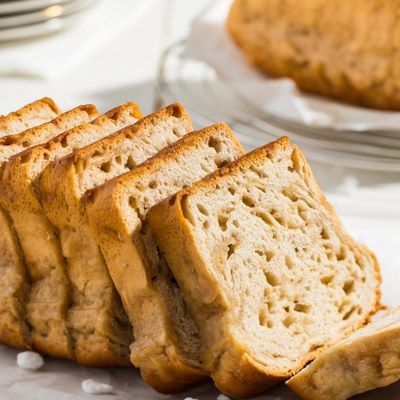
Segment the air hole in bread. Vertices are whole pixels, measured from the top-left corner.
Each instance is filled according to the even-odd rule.
[[[287,223],[286,221],[280,212],[273,209],[271,211],[272,218],[273,217],[278,223],[279,224],[284,227],[287,227]]]
[[[334,277],[333,275],[327,275],[329,276],[325,276],[320,279],[321,283],[325,285],[327,285],[333,281]]]
[[[347,251],[345,247],[341,245],[340,250],[336,255],[337,260],[340,261],[341,261],[346,259],[346,255]]]
[[[285,262],[288,269],[291,270],[293,268],[294,264],[294,263],[291,257],[287,255],[285,257]]]
[[[242,202],[247,206],[251,208],[254,208],[255,207],[255,203],[251,197],[247,195],[243,195],[245,196],[242,196]]]
[[[196,204],[197,208],[202,215],[203,213],[203,215],[208,217],[209,215],[208,211],[207,210],[204,206],[205,205],[200,204]]]
[[[284,318],[282,322],[285,327],[288,328],[294,323],[295,323],[295,320],[293,316],[291,315],[289,315],[285,318]]]
[[[343,316],[343,320],[345,321],[349,319],[356,310],[357,308],[358,307],[354,306]]]
[[[293,203],[295,203],[299,200],[298,196],[293,193],[289,188],[285,188],[284,190],[283,188],[282,194],[286,197],[290,199]]]
[[[231,195],[235,195],[236,191],[237,190],[233,187],[229,187],[228,190]]]
[[[23,147],[26,148],[30,147],[31,146],[31,142],[29,141],[24,141],[22,144]]]
[[[234,227],[239,228],[240,225],[238,220],[233,220],[232,223]]]
[[[209,229],[210,225],[208,220],[206,220],[205,222],[204,220],[203,227],[205,229]]]
[[[311,306],[309,305],[299,303],[295,305],[294,310],[295,311],[301,313],[309,313],[311,308]]]
[[[255,166],[251,166],[250,169],[252,171],[257,174],[259,178],[264,179],[270,178],[269,177],[269,175],[262,169]]]
[[[68,141],[68,137],[66,135],[62,138],[61,142],[61,146],[64,148],[67,148],[69,144]]]
[[[279,285],[280,283],[279,279],[273,272],[269,271],[264,271],[264,274],[267,281],[270,286],[275,287]]]
[[[153,180],[151,182],[150,180],[149,187],[149,188],[154,189],[157,187],[157,181]]]
[[[272,224],[270,215],[266,213],[258,211],[255,215],[268,225],[272,226],[274,224]]]
[[[111,169],[112,164],[109,160],[108,162],[105,162],[101,164],[100,169],[102,171],[106,173],[109,173]]]
[[[310,347],[310,352],[312,352],[318,350],[320,348],[324,346],[321,344],[312,344]]]
[[[330,238],[330,237],[329,233],[327,229],[323,227],[320,234],[321,238],[325,240],[329,240]]]
[[[123,163],[122,158],[121,156],[117,156],[115,159],[115,161],[118,165],[122,165],[122,161]]]
[[[259,314],[259,322],[260,326],[262,326],[266,327],[270,329],[273,327],[273,321],[269,320],[267,316],[267,310],[263,309],[262,308]]]
[[[132,170],[136,165],[136,164],[132,156],[130,155],[129,155],[125,164],[125,168],[130,169],[128,170]]]
[[[211,137],[209,140],[208,145],[209,147],[214,149],[217,152],[215,153],[219,153],[221,152],[223,148],[223,144],[222,143],[219,139]]]
[[[50,154],[46,152],[44,153],[43,154],[43,159],[47,161],[50,159]]]
[[[218,221],[219,227],[220,227],[222,231],[226,231],[227,227],[227,222],[229,218],[223,215],[219,215],[218,217]]]
[[[354,285],[355,281],[353,280],[348,280],[344,282],[343,286],[343,290],[347,295],[354,291]]]
[[[172,108],[172,116],[176,118],[181,118],[182,116],[182,111],[181,107],[177,105],[173,105]]]
[[[135,212],[139,217],[141,215],[139,207],[137,203],[137,199],[135,197],[131,196],[129,198],[129,205]]]

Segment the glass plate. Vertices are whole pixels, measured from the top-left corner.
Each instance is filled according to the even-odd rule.
[[[324,129],[301,126],[287,120],[283,120],[266,114],[249,105],[236,94],[233,89],[219,79],[213,69],[207,64],[186,58],[182,56],[186,42],[182,41],[174,44],[166,50],[161,60],[158,78],[159,97],[157,106],[162,106],[174,102],[181,102],[188,110],[196,127],[201,127],[222,121],[226,122],[233,130],[245,148],[249,150],[262,145],[283,135],[288,135],[294,143],[298,144],[310,160],[367,170],[400,172],[400,131],[370,131],[366,132],[346,131],[335,131]]]

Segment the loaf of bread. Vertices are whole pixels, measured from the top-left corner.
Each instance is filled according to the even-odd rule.
[[[391,110],[400,110],[400,59],[398,55],[398,44],[400,40],[400,3],[396,1],[370,0],[235,0],[231,8],[227,22],[228,31],[243,52],[249,62],[261,70],[274,77],[288,77],[293,79],[301,89],[314,93],[367,107]]]
[[[48,219],[41,205],[39,183],[40,177],[47,165],[52,161],[108,135],[109,134],[137,121],[141,116],[136,104],[128,104],[117,108],[98,118],[92,123],[84,124],[60,134],[45,144],[28,149],[11,158],[3,167],[0,185],[0,202],[11,218],[23,252],[29,280],[28,293],[23,294],[26,301],[26,314],[29,325],[34,348],[42,353],[65,358],[72,358],[73,356],[65,319],[66,309],[69,303],[70,290],[68,281],[65,275],[65,267],[58,240],[53,226]]]
[[[303,400],[345,400],[357,394],[392,384],[400,379],[400,309],[398,308],[387,315],[364,328],[359,330],[346,339],[340,342],[320,355],[308,366],[288,381],[287,385]]]
[[[0,137],[17,134],[35,126],[48,122],[53,119],[62,112],[54,102],[54,101],[49,98],[44,98],[26,105],[20,109],[5,116],[0,116]]]
[[[175,104],[142,119],[137,123],[54,162],[47,167],[41,179],[42,204],[50,220],[54,225],[58,233],[70,286],[71,303],[67,314],[68,326],[72,331],[76,358],[81,364],[95,366],[115,365],[116,361],[122,358],[120,354],[124,354],[124,359],[129,362],[129,346],[133,341],[132,330],[109,274],[103,257],[90,231],[87,218],[81,198],[85,192],[131,169],[192,130],[191,121],[182,106]]]
[[[143,379],[156,390],[163,393],[172,393],[183,390],[205,379],[199,356],[200,344],[196,327],[187,313],[181,294],[164,260],[160,260],[153,238],[146,224],[146,215],[151,206],[164,198],[193,183],[224,164],[237,158],[243,154],[243,150],[228,127],[222,123],[189,134],[133,170],[87,193],[86,198],[86,205],[92,230],[104,254],[110,273],[133,325],[135,341],[131,347],[131,359],[133,364],[140,368]]]
[[[19,348],[31,348],[29,329],[26,323],[24,301],[24,294],[26,290],[27,278],[23,264],[23,258],[18,240],[12,227],[11,222],[4,209],[0,205],[0,269],[2,278],[0,282],[0,342]],[[78,107],[59,116],[49,122],[13,135],[0,138],[0,167],[4,164],[9,158],[35,145],[46,142],[57,135],[80,124],[88,122],[95,118],[98,114],[94,106],[88,105]],[[19,120],[19,126],[23,123]],[[45,107],[48,102],[44,102]]]
[[[256,395],[296,372],[322,351],[364,324],[380,305],[380,275],[375,255],[364,246],[355,242],[346,231],[321,193],[301,152],[284,137],[244,156],[237,161],[220,169],[194,185],[159,203],[150,210],[147,220],[161,251],[164,255],[181,289],[189,311],[200,330],[202,367],[212,376],[218,388],[226,394],[238,397]]]

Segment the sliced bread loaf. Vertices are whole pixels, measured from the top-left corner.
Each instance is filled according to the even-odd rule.
[[[17,134],[30,128],[47,122],[53,119],[62,112],[50,98],[44,98],[26,105],[20,109],[5,116],[0,116],[0,137]]]
[[[40,177],[46,166],[52,161],[88,144],[100,139],[113,132],[135,122],[141,115],[135,104],[127,104],[111,111],[88,124],[84,124],[63,133],[43,145],[33,147],[13,157],[3,167],[0,185],[0,202],[11,218],[22,248],[30,282],[30,288],[26,308],[28,322],[31,328],[31,332],[34,348],[41,352],[55,356],[68,358],[72,357],[68,333],[66,327],[65,315],[69,302],[69,288],[65,273],[65,268],[58,241],[54,228],[46,216],[41,204],[39,183]]]
[[[66,261],[66,269],[71,287],[71,302],[67,316],[68,326],[71,331],[75,357],[82,364],[94,366],[107,366],[111,356],[107,353],[124,354],[129,361],[129,346],[132,341],[132,329],[128,320],[123,324],[125,313],[110,277],[102,255],[90,231],[82,200],[82,196],[85,192],[129,170],[192,130],[191,121],[182,106],[175,104],[142,119],[137,123],[74,153],[50,164],[45,171],[41,180],[42,203],[47,215],[57,230],[63,255]]]
[[[0,342],[19,348],[29,348],[31,344],[29,330],[25,321],[24,298],[26,291],[27,278],[24,267],[20,247],[9,219],[1,205],[0,208],[0,273],[2,277],[0,281]],[[0,166],[4,164],[10,157],[30,147],[47,141],[59,134],[78,125],[92,120],[99,115],[93,105],[87,105],[79,107],[60,115],[51,121],[17,134],[0,138]]]
[[[200,329],[204,367],[221,390],[229,395],[241,397],[255,395],[296,372],[320,352],[364,324],[380,305],[380,275],[376,258],[370,250],[354,241],[346,231],[322,194],[302,153],[284,137],[277,141],[251,152],[235,162],[222,168],[198,183],[161,202],[152,209],[148,217],[149,225],[177,280],[192,316]]]
[[[361,329],[321,354],[309,365],[289,380],[287,384],[302,400],[345,400],[359,393],[390,385],[400,379],[400,308],[397,308],[387,315]]]
[[[145,221],[149,208],[164,198],[193,183],[225,163],[234,160],[243,154],[242,148],[226,125],[218,124],[200,131],[189,134],[133,170],[87,193],[85,199],[91,227],[105,257],[110,273],[133,325],[135,340],[131,347],[131,362],[140,368],[144,380],[159,392],[170,393],[182,390],[205,379],[201,366],[197,328],[188,315],[182,297],[164,260],[160,260],[154,241]]]

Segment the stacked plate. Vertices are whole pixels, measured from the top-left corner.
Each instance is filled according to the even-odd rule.
[[[366,170],[400,172],[400,129],[381,129],[359,131],[347,129],[339,130],[325,129],[309,126],[268,114],[250,105],[248,101],[239,96],[228,83],[221,80],[210,66],[205,63],[189,59],[183,56],[186,44],[182,42],[174,45],[167,50],[162,60],[159,73],[160,105],[177,101],[181,102],[188,110],[195,124],[199,126],[204,126],[221,121],[227,122],[235,132],[242,143],[247,150],[260,146],[283,135],[289,135],[292,141],[300,146],[310,160],[324,162],[334,165],[350,167]]]
[[[95,0],[0,0],[0,42],[31,38],[46,34],[52,33],[68,27],[76,23],[80,18],[83,13]]]

